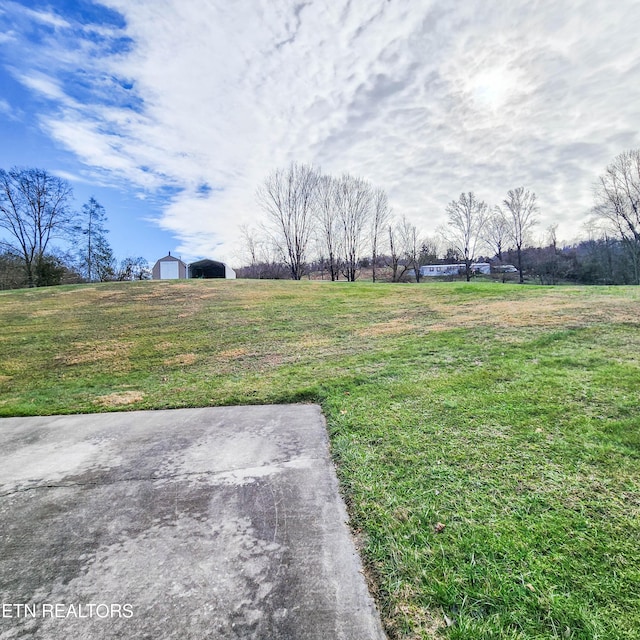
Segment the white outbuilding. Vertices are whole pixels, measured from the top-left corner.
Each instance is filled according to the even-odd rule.
[[[152,272],[152,278],[155,280],[180,279],[184,279],[188,277],[188,269],[186,264],[181,260],[173,256],[172,257],[170,251],[168,255],[158,260],[153,267]]]

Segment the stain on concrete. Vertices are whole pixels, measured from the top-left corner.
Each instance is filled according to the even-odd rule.
[[[0,638],[90,639],[123,638],[238,639],[384,639],[380,622],[362,576],[328,451],[325,424],[318,406],[291,406],[220,408],[0,420],[0,603],[31,605],[29,615],[0,616]],[[45,605],[58,605],[55,617]]]

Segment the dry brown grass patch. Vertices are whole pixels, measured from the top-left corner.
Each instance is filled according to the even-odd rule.
[[[234,359],[241,358],[248,355],[248,351],[243,348],[233,348],[235,349],[230,349],[222,351],[217,354],[219,358],[230,359]]]
[[[426,637],[435,639],[442,637],[442,632],[448,625],[442,614],[437,614],[415,603],[416,590],[405,583],[398,594],[399,601],[393,609],[391,619],[384,622],[392,637],[402,638],[404,640],[419,640]],[[401,618],[410,619],[414,628],[410,635],[399,634],[396,621]]]
[[[396,319],[386,322],[374,324],[356,331],[356,335],[363,337],[389,335],[404,333],[409,332],[413,329],[417,328],[416,324],[412,323],[412,319],[402,318],[396,318]]]
[[[291,357],[287,357],[280,354],[267,354],[260,357],[259,363],[263,369],[265,366],[269,368],[279,366],[296,359]]]
[[[144,393],[137,391],[126,391],[124,392],[114,393],[97,397],[95,403],[102,407],[113,407],[130,405],[142,401],[144,398]]]
[[[322,348],[333,345],[335,341],[331,339],[326,337],[308,336],[303,336],[300,340],[296,342],[297,346],[304,349],[313,349]]]
[[[133,346],[133,342],[123,342],[110,340],[112,341],[79,342],[73,343],[69,349],[69,353],[57,357],[58,361],[66,365],[89,364],[104,361],[109,361],[112,368],[123,363],[128,357]]]
[[[47,317],[59,313],[55,310],[51,309],[38,309],[32,313],[33,318],[34,317]]]
[[[198,358],[196,354],[192,353],[187,353],[183,354],[180,354],[164,360],[164,364],[168,366],[185,366],[194,364]]]
[[[442,321],[429,326],[430,330],[477,326],[508,327],[524,327],[528,326],[549,327],[571,324],[580,325],[602,322],[622,322],[637,321],[637,311],[629,307],[611,307],[609,298],[600,301],[590,300],[588,304],[577,304],[571,299],[563,299],[546,296],[535,300],[495,300],[455,306],[438,305],[436,309],[440,314]]]

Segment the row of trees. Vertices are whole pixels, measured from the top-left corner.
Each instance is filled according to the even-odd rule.
[[[458,199],[451,202],[447,205],[448,227],[442,229],[441,233],[449,248],[456,252],[465,265],[466,279],[470,280],[472,263],[477,259],[481,245],[491,248],[500,261],[504,245],[515,247],[520,282],[524,282],[522,252],[531,230],[538,222],[536,215],[538,211],[536,200],[536,194],[521,187],[509,191],[501,206],[495,206],[492,211],[485,202],[478,200],[473,192],[462,193]]]
[[[394,220],[386,194],[360,178],[348,174],[335,178],[306,165],[293,163],[287,168],[274,171],[257,191],[257,200],[266,216],[266,224],[257,229],[242,228],[250,265],[243,272],[253,277],[289,277],[300,280],[312,267],[325,269],[334,281],[342,275],[349,281],[355,280],[362,265],[370,264],[375,282],[380,264],[388,265],[394,282],[411,271],[419,281],[419,266],[438,261],[464,263],[467,280],[471,278],[471,266],[482,254],[499,263],[509,262],[517,266],[521,283],[527,270],[544,280],[572,279],[582,281],[640,282],[640,149],[620,154],[599,179],[590,227],[591,240],[558,249],[555,224],[548,228],[549,246],[532,247],[532,231],[539,221],[536,194],[522,187],[510,190],[500,204],[492,207],[477,198],[473,192],[463,193],[446,206],[447,224],[439,228],[435,237],[424,236],[405,218]],[[607,262],[595,268],[596,255]],[[582,269],[584,260],[592,266]]]
[[[549,243],[541,247],[526,246],[522,251],[523,266],[530,279],[541,284],[557,284],[565,282],[580,284],[638,284],[633,259],[627,247],[620,239],[608,236],[598,237],[580,241],[570,245],[559,246],[553,240],[553,229],[549,229],[550,239]],[[515,262],[515,251],[506,250],[502,255],[506,262]]]
[[[0,169],[0,229],[3,233],[0,239],[0,288],[44,286],[66,282],[136,279],[149,277],[149,268],[144,258],[127,258],[118,264],[107,237],[105,208],[92,197],[79,212],[72,208],[72,190],[68,181],[50,174],[46,170],[30,168],[13,168],[8,171]],[[56,239],[69,248],[65,251],[53,246]]]
[[[620,241],[632,265],[635,283],[640,285],[640,148],[621,153],[606,169],[604,174],[600,176],[598,185],[596,189],[596,203],[594,209],[595,218],[605,223],[605,231]]]
[[[350,281],[355,281],[362,266],[371,266],[373,281],[377,279],[377,270],[382,263],[391,268],[393,281],[398,281],[411,269],[419,275],[418,268],[429,255],[435,259],[435,240],[421,236],[416,226],[404,218],[398,220],[393,217],[386,193],[361,178],[348,174],[337,177],[324,174],[310,166],[293,163],[287,168],[274,171],[257,191],[257,201],[266,215],[266,223],[258,229],[243,227],[242,233],[250,266],[240,272],[250,277],[287,277],[299,280],[312,269],[319,266],[331,280],[338,280],[341,276]],[[315,253],[315,262],[310,258]]]
[[[595,203],[589,225],[592,231],[590,240],[558,250],[555,224],[548,227],[550,244],[543,248],[529,248],[527,262],[541,280],[555,281],[560,278],[582,281],[626,282],[640,284],[640,150],[631,150],[618,155],[599,178],[595,191]],[[477,200],[473,193],[463,194],[447,207],[452,244],[466,262],[467,280],[471,262],[475,259],[477,248],[482,242],[493,250],[495,257],[502,261],[506,247],[516,251],[510,259],[518,265],[520,282],[523,282],[523,250],[531,238],[531,229],[538,223],[536,194],[522,188],[509,191],[502,204],[491,211],[485,203]],[[582,268],[585,261],[591,266],[586,271]],[[593,231],[598,229],[599,237],[594,237]],[[547,257],[541,261],[541,254]]]
[[[447,206],[447,223],[434,238],[425,236],[407,218],[393,218],[386,193],[360,178],[347,174],[335,178],[306,165],[294,164],[272,173],[258,190],[257,197],[268,222],[259,229],[243,229],[253,277],[282,277],[285,270],[291,278],[300,279],[309,271],[312,255],[333,281],[342,276],[353,282],[364,264],[370,265],[374,282],[381,264],[388,267],[395,282],[412,270],[419,280],[419,266],[439,260],[464,262],[467,278],[471,278],[471,264],[485,251],[502,263],[505,257],[518,266],[521,283],[526,269],[541,262],[533,259],[532,229],[538,223],[536,194],[521,187],[511,190],[499,206],[491,207],[477,198],[473,192],[464,193]],[[76,278],[82,281],[148,278],[149,268],[144,258],[127,258],[118,266],[107,238],[105,209],[92,197],[79,213],[72,208],[72,191],[68,182],[41,169],[0,169],[0,272],[0,286],[39,286]],[[563,265],[549,273],[568,273],[580,280],[587,273],[577,267],[588,255],[592,266],[588,271],[596,280],[640,282],[640,149],[623,152],[608,166],[597,184],[591,229],[599,228],[589,242],[558,250],[554,225],[549,229],[554,238],[543,254],[553,256],[548,264]],[[52,247],[55,238],[74,248],[63,252]],[[596,255],[607,264],[593,265]]]
[[[70,251],[53,250],[39,260],[34,270],[34,286],[38,287],[65,284],[75,284],[89,282],[78,265],[77,257]],[[143,258],[126,258],[118,262],[114,259],[108,271],[104,272],[102,279],[97,278],[93,281],[122,281],[144,279],[149,279],[151,274],[147,261]],[[9,252],[0,252],[0,290],[23,288],[28,286],[23,260]]]
[[[251,266],[249,271],[254,277],[269,274],[280,278],[284,267],[293,279],[301,279],[310,269],[310,255],[314,252],[332,280],[337,280],[341,274],[349,281],[355,281],[364,262],[371,265],[372,279],[376,280],[380,257],[384,256],[384,264],[390,267],[392,280],[397,281],[410,271],[420,280],[419,266],[437,260],[438,246],[446,246],[445,253],[465,262],[468,279],[480,247],[495,241],[499,247],[509,239],[517,249],[522,279],[522,250],[528,231],[536,222],[535,214],[537,210],[535,194],[520,188],[510,191],[502,209],[498,206],[492,211],[470,191],[447,206],[448,226],[441,229],[436,239],[421,235],[418,228],[404,217],[398,220],[393,218],[386,193],[360,178],[347,174],[337,177],[324,174],[310,166],[293,163],[287,168],[274,171],[257,191],[257,199],[268,220],[259,230],[243,227],[242,231]]]
[[[338,178],[322,174],[310,166],[293,163],[286,169],[275,170],[257,191],[257,199],[268,221],[257,234],[255,230],[243,229],[252,262],[256,264],[258,248],[264,250],[266,242],[274,248],[277,258],[285,264],[292,279],[300,280],[305,274],[312,245],[327,258],[330,277],[335,281],[342,272],[348,281],[355,281],[364,252],[369,249],[375,266],[381,236],[390,218],[390,210],[386,194],[380,189],[376,189],[363,179],[346,174]]]

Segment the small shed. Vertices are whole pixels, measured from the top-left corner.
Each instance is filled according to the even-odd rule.
[[[178,279],[184,279],[188,277],[188,272],[187,265],[181,260],[172,256],[170,251],[168,255],[158,260],[153,267],[152,272],[152,278],[155,280]]]
[[[204,259],[190,264],[188,270],[189,278],[203,278],[207,279],[212,278],[236,279],[236,274],[234,270],[224,263],[207,259]]]

